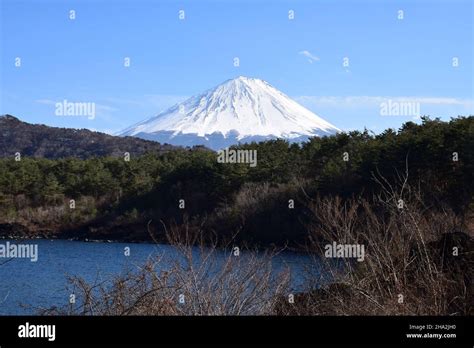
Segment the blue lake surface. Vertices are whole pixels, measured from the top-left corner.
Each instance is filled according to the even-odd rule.
[[[61,307],[67,304],[70,292],[67,288],[67,276],[79,276],[90,282],[109,280],[127,270],[136,270],[150,258],[161,257],[162,261],[159,267],[165,268],[181,257],[175,246],[166,245],[123,243],[84,242],[61,240],[39,240],[8,241],[17,244],[38,244],[38,261],[32,262],[28,259],[14,258],[5,263],[6,258],[0,258],[0,315],[26,315],[37,314],[39,308]],[[272,268],[275,274],[289,268],[291,275],[291,288],[296,291],[303,289],[305,279],[304,275],[308,269],[319,271],[318,262],[311,256],[293,252],[283,251],[272,258]],[[227,254],[219,251],[216,255],[224,260]],[[130,256],[124,256],[125,247],[130,247]],[[199,248],[192,250],[199,255]],[[0,240],[4,245],[8,240]],[[245,251],[240,255],[245,258]],[[195,262],[199,262],[198,256]]]

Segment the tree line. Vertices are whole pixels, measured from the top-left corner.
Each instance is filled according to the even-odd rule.
[[[95,218],[105,216],[112,218],[127,216],[138,221],[149,219],[183,222],[183,218],[205,217],[214,230],[239,228],[234,223],[242,226],[242,212],[253,203],[255,209],[247,209],[256,221],[249,230],[272,228],[298,230],[304,214],[304,209],[298,209],[298,203],[310,197],[330,195],[348,198],[357,195],[370,196],[379,192],[381,184],[393,182],[407,175],[408,184],[419,187],[427,202],[438,207],[447,206],[461,215],[473,207],[474,116],[454,118],[448,122],[423,117],[421,123],[406,122],[399,130],[388,129],[377,136],[366,130],[343,133],[328,137],[315,137],[300,145],[280,139],[234,146],[234,149],[251,149],[257,151],[257,164],[254,168],[245,163],[219,163],[215,152],[177,149],[166,152],[150,151],[141,156],[131,157],[129,161],[119,157],[96,157],[85,159],[72,158],[50,159],[23,157],[18,162],[13,158],[0,158],[0,204],[3,208],[18,209],[16,198],[23,197],[28,207],[34,207],[63,204],[64,200],[90,197],[98,212]],[[260,224],[255,214],[281,213],[280,219],[274,215],[275,221],[263,218]],[[296,202],[294,211],[288,211],[289,200]],[[245,222],[252,225],[252,217]],[[184,202],[184,208],[178,202]]]

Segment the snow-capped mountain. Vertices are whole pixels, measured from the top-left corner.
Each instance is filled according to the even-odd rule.
[[[190,98],[151,118],[136,124],[119,133],[124,136],[128,135],[182,146],[204,145],[213,149],[219,149],[233,144],[277,138],[284,138],[290,141],[301,141],[313,136],[332,135],[340,130],[302,106],[263,80],[239,76],[235,79],[229,80],[201,94]]]

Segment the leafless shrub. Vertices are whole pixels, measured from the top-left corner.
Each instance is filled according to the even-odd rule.
[[[164,260],[165,255],[154,258],[136,270],[132,270],[121,276],[116,277],[112,282],[96,282],[91,284],[79,278],[70,278],[71,292],[77,296],[76,304],[72,304],[67,308],[43,310],[42,314],[105,315],[258,315],[271,314],[275,300],[287,291],[289,276],[288,270],[277,275],[272,272],[272,261],[273,253],[268,252],[264,254],[249,250],[241,251],[236,255],[237,249],[219,250],[215,244],[199,243],[203,237],[192,232],[184,227],[184,232],[177,225],[166,229],[168,240],[177,250],[177,256],[173,255],[171,264]]]
[[[250,250],[240,250],[240,256],[235,256],[231,238],[229,244],[217,247],[217,239],[207,231],[203,233],[198,224],[161,225],[168,241],[178,252],[170,263],[160,256],[108,282],[88,283],[78,278],[71,278],[71,293],[76,294],[77,302],[66,308],[45,310],[43,314],[122,315],[447,315],[473,314],[472,278],[473,274],[472,238],[459,232],[462,225],[456,215],[449,209],[428,205],[418,188],[408,185],[407,172],[395,183],[391,183],[379,176],[373,177],[382,187],[381,193],[370,198],[343,199],[339,197],[309,198],[308,209],[312,214],[308,228],[309,238],[308,251],[314,255],[316,262],[323,263],[322,272],[307,272],[307,290],[294,295],[294,303],[289,301],[289,271],[276,275],[271,271],[274,252],[260,253]],[[365,256],[361,263],[349,258],[333,259],[324,257],[324,246],[333,242],[340,244],[364,245]],[[242,197],[237,197],[238,207],[251,210],[252,203],[273,192],[271,187],[263,186],[260,191],[243,190]],[[459,247],[459,256],[452,256],[452,246]]]
[[[343,265],[336,266],[333,259],[322,257],[326,271],[331,273],[332,285],[323,284],[313,277],[309,281],[308,292],[297,295],[295,305],[281,304],[277,308],[278,314],[377,315],[447,315],[472,313],[472,271],[461,268],[472,266],[472,251],[461,246],[459,259],[452,259],[452,250],[439,250],[437,242],[445,235],[449,241],[461,224],[454,213],[445,209],[427,206],[420,192],[407,184],[406,174],[396,185],[389,183],[383,178],[376,178],[383,188],[382,192],[371,200],[359,198],[344,200],[338,197],[316,198],[309,204],[313,215],[313,222],[309,229],[311,234],[310,251],[324,255],[324,246],[334,241],[341,244],[361,244],[365,246],[365,260],[361,262],[346,258],[340,259]],[[465,266],[459,267],[459,262],[464,262]]]

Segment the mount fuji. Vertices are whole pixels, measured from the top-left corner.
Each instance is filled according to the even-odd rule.
[[[217,150],[234,144],[280,138],[286,139],[292,142],[306,141],[309,137],[335,134],[340,130],[296,102],[263,80],[240,76],[234,79],[229,80],[199,95],[190,98],[149,119],[138,123],[122,131],[117,135],[126,136],[131,136],[177,145],[185,146],[204,145],[212,149]]]

